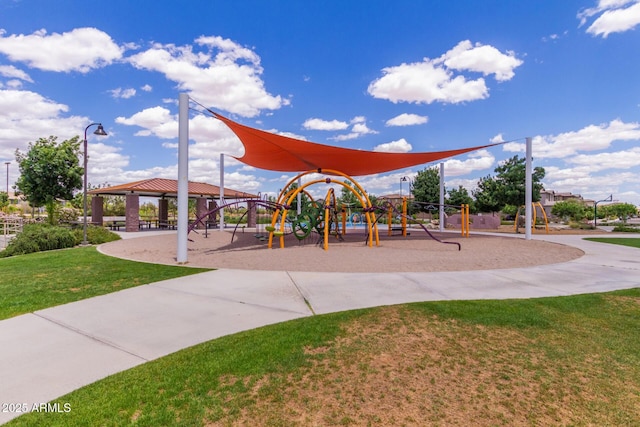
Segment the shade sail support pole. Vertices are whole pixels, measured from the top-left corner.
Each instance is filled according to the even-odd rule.
[[[224,179],[224,154],[220,153],[220,176],[219,180],[220,182],[219,188],[220,186],[220,206],[225,206],[224,205],[224,184],[225,186]],[[225,208],[221,207],[219,211],[220,216],[219,229],[221,231],[223,231],[225,227],[224,209]]]
[[[179,96],[179,136],[178,159],[177,208],[177,213],[178,217],[177,222],[177,254],[176,259],[178,263],[188,263],[188,258],[187,254],[188,216],[188,152],[189,130],[189,95],[182,92]]]
[[[439,231],[443,233],[445,225],[444,219],[445,213],[444,207],[445,193],[445,179],[444,181],[445,166],[442,161],[440,164],[440,186],[439,191],[440,189],[439,200]]]
[[[532,236],[532,191],[533,187],[532,178],[532,138],[527,136],[526,142],[525,181],[525,240],[531,240]]]

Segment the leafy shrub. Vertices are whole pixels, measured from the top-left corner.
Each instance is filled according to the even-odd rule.
[[[15,236],[9,243],[4,251],[0,251],[0,257],[6,257],[42,251],[67,248],[73,247],[81,243],[83,239],[83,228],[77,228],[72,230],[67,227],[53,226],[46,224],[28,224],[23,227],[23,231]],[[121,239],[118,235],[109,231],[102,227],[92,226],[87,226],[87,239],[90,244],[98,244]]]
[[[570,228],[574,229],[585,230],[589,230],[594,229],[594,226],[590,224],[577,222],[570,222]]]
[[[58,219],[60,223],[74,223],[78,221],[78,211],[72,208],[61,208],[58,213]]]
[[[614,233],[615,232],[640,232],[640,227],[636,227],[627,225],[618,225],[613,228]]]
[[[121,240],[121,237],[115,233],[112,232],[103,227],[98,226],[88,225],[87,228],[87,239],[90,244],[100,244],[117,240]],[[80,244],[83,239],[83,227],[79,227],[72,230],[76,240],[76,244]]]
[[[37,252],[40,250],[38,245],[35,241],[27,239],[19,239],[16,237],[10,241],[4,251],[0,251],[0,258],[9,256],[25,254]]]
[[[76,240],[71,230],[65,228],[43,224],[28,224],[23,227],[22,232],[16,235],[7,246],[5,250],[0,252],[0,256],[5,257],[42,251],[66,248],[72,247],[76,245]]]

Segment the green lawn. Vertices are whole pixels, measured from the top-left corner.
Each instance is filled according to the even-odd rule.
[[[30,413],[8,422],[7,426],[63,426],[128,425],[147,426],[254,425],[263,426],[352,425],[597,425],[640,426],[640,288],[603,294],[521,300],[428,302],[314,316],[252,330],[204,343],[114,375],[53,401],[67,413]],[[37,253],[0,260],[0,319],[59,304],[205,270],[131,262],[101,255],[92,247]],[[639,239],[604,239],[630,243]]]
[[[140,285],[201,272],[209,270],[175,266],[169,266],[129,261],[103,255],[93,247],[85,247],[62,250],[42,252],[5,258],[0,258],[0,320],[14,316],[53,306],[88,298]]]
[[[601,294],[522,300],[435,302],[402,305],[309,317],[224,337],[179,352],[113,376],[55,400],[60,406],[69,405],[69,413],[31,413],[14,420],[8,426],[46,425],[51,426],[186,426],[241,425],[276,426],[339,425],[582,425],[640,426],[640,289]]]
[[[640,248],[640,238],[586,238],[585,240],[593,241],[598,242],[605,243],[622,245],[631,247]]]

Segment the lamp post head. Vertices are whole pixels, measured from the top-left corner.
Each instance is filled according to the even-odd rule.
[[[102,124],[98,124],[98,125],[97,129],[93,132],[95,135],[106,136],[108,135],[104,129]]]

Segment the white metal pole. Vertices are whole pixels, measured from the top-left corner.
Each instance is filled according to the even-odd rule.
[[[526,151],[525,174],[526,174],[525,181],[525,240],[531,240],[532,236],[532,226],[531,222],[532,218],[532,191],[533,187],[532,178],[532,137],[526,137]]]
[[[443,161],[440,165],[440,193],[439,197],[440,201],[439,212],[439,231],[442,232],[444,231],[444,225],[445,227],[444,218],[445,213],[444,210],[445,188],[444,175],[444,164]]]
[[[189,132],[189,119],[188,115],[189,97],[186,93],[179,94],[179,139],[178,162],[178,169],[177,210],[178,218],[177,227],[178,231],[177,242],[177,256],[176,258],[178,263],[187,263],[188,259],[187,252],[188,226],[188,154]]]
[[[220,180],[219,178],[220,183],[219,188],[220,186],[220,206],[224,206],[224,154],[221,153],[220,156]],[[224,208],[220,208],[219,213],[220,214],[219,231],[223,231],[225,226],[224,221]]]

